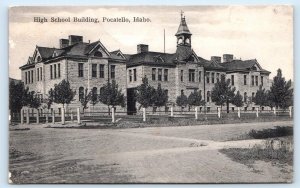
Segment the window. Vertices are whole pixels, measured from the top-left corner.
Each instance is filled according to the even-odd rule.
[[[58,77],[57,76],[56,68],[56,64],[54,64],[54,78]]]
[[[78,63],[78,77],[83,77],[84,76],[83,67],[83,63]]]
[[[30,71],[28,71],[28,82],[30,85]]]
[[[92,97],[95,99],[97,96],[97,87],[93,87],[92,92]]]
[[[129,82],[132,82],[132,70],[129,70]]]
[[[40,69],[40,80],[44,80],[42,78],[43,75],[42,70],[42,66]]]
[[[199,76],[198,81],[201,82],[202,78],[202,73],[203,72],[199,71],[199,75],[197,76]]]
[[[165,92],[167,97],[168,97],[168,90],[166,88]]]
[[[103,93],[105,88],[103,87],[101,87],[100,90],[100,94]]]
[[[53,79],[53,67],[54,66],[50,65],[50,79]]]
[[[58,77],[59,79],[61,75],[60,70],[60,62],[58,65]]]
[[[252,100],[251,98],[252,102],[255,96],[255,93],[253,91],[252,93]]]
[[[31,70],[31,83],[33,83],[33,70]]]
[[[217,82],[219,82],[220,77],[220,73],[217,73]]]
[[[210,112],[210,109],[212,108],[208,107],[207,108],[207,112]]]
[[[195,70],[193,69],[189,69],[189,82],[195,82]]]
[[[115,68],[116,66],[115,65],[111,65],[111,73],[110,71],[111,75],[111,79],[115,79]]]
[[[37,72],[36,77],[37,77],[37,81],[39,81],[39,68],[37,68]]]
[[[207,91],[207,102],[210,102],[210,91]]]
[[[85,88],[81,87],[79,89],[79,101],[84,98],[84,89]]]
[[[208,71],[206,74],[206,82],[209,83],[210,83],[210,81],[209,77],[210,73]]]
[[[99,76],[100,78],[104,78],[104,65],[100,64],[99,67]]]
[[[164,81],[168,81],[168,69],[164,69]]]
[[[92,64],[92,77],[96,78],[97,76],[97,64]]]
[[[231,75],[231,85],[234,86],[234,75]]]
[[[258,76],[255,76],[255,83],[257,87],[258,85]]]
[[[162,81],[162,69],[158,69],[158,81]]]
[[[94,54],[94,56],[99,57],[103,57],[103,55],[100,51],[96,51]]]
[[[251,76],[252,87],[253,85],[254,87],[254,76]]]
[[[156,68],[152,68],[152,80],[155,81],[156,79]]]
[[[244,85],[247,85],[247,75],[244,75]]]
[[[211,76],[212,83],[216,82],[215,81],[215,73],[212,73]]]
[[[180,75],[180,79],[182,83],[183,81],[183,70],[181,70]]]
[[[261,76],[261,84],[263,87],[263,76]]]
[[[247,92],[245,92],[244,95],[244,103],[248,102],[247,101]]]
[[[25,72],[25,83],[26,85],[28,80],[27,79],[27,72]]]
[[[133,69],[134,77],[134,81],[137,81],[137,76],[136,73],[137,75],[136,69]]]

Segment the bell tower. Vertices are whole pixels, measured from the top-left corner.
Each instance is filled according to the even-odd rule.
[[[192,33],[190,32],[186,23],[185,16],[183,15],[183,11],[181,11],[181,20],[177,33],[175,35],[177,38],[177,47],[180,46],[184,46],[191,47],[191,37]]]

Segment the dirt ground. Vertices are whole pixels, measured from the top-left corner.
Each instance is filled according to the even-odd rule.
[[[44,128],[46,125],[30,125],[30,130],[16,131],[10,131],[10,147],[14,149],[14,154],[10,158],[10,171],[12,175],[11,180],[15,183],[227,183],[232,182],[236,183],[259,182],[292,182],[292,167],[287,165],[276,165],[258,160],[252,168],[233,161],[225,155],[219,152],[218,149],[227,148],[248,148],[263,141],[261,140],[244,140],[232,141],[237,137],[253,129],[259,130],[265,128],[271,128],[277,126],[292,126],[291,120],[282,122],[271,122],[236,124],[208,125],[179,127],[163,127],[120,129],[66,129]]]

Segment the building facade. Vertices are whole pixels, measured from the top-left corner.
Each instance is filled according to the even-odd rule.
[[[243,97],[244,103],[244,110],[254,110],[255,106],[250,99],[254,96],[260,85],[267,89],[270,87],[269,78],[270,72],[262,68],[256,59],[246,60],[235,59],[232,54],[224,54],[223,57],[213,55],[209,61],[197,55],[192,48],[192,34],[188,28],[185,17],[181,16],[180,24],[178,30],[175,35],[177,39],[177,47],[175,53],[154,52],[149,50],[148,44],[138,44],[136,54],[123,54],[120,50],[109,52],[100,41],[89,43],[83,42],[83,36],[70,35],[68,39],[60,39],[60,48],[49,48],[36,46],[33,56],[29,58],[26,64],[20,68],[22,72],[22,80],[29,89],[34,91],[42,98],[47,98],[48,91],[65,78],[69,81],[72,89],[76,90],[75,100],[66,107],[70,109],[82,106],[79,99],[84,95],[84,92],[92,90],[99,94],[102,86],[114,78],[127,99],[127,106],[117,110],[125,111],[129,114],[133,114],[137,112],[139,108],[134,96],[136,87],[142,83],[142,78],[147,77],[150,84],[156,88],[160,82],[163,89],[167,90],[169,100],[168,104],[176,104],[176,98],[183,92],[187,97],[192,92],[196,90],[200,93],[206,103],[200,110],[204,110],[208,112],[212,110],[216,110],[217,106],[211,101],[211,93],[215,83],[219,82],[221,75],[225,75],[230,82]],[[106,111],[108,107],[100,103],[95,106],[96,110]],[[57,103],[52,108],[62,108]],[[230,105],[231,110],[235,110],[235,105]]]

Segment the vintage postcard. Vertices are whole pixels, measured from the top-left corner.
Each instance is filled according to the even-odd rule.
[[[9,16],[9,182],[13,184],[102,183],[291,183],[293,179],[293,102],[294,92],[293,79],[293,7],[285,5],[251,6],[233,6],[81,6],[28,6],[10,7]]]

